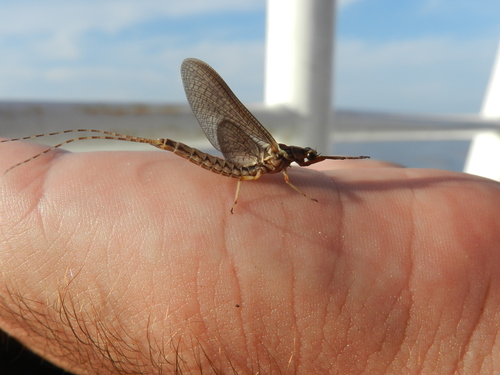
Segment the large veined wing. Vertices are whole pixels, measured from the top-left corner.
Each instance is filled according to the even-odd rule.
[[[227,160],[242,166],[252,165],[269,155],[270,151],[280,149],[272,136],[240,101],[216,71],[203,61],[189,57],[182,62],[181,73],[186,96],[193,112],[199,123],[212,145],[223,154]]]

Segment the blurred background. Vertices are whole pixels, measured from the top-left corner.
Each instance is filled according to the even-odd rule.
[[[280,51],[305,33],[296,30],[288,32],[286,21],[303,16],[304,10],[296,7],[302,0],[195,0],[183,1],[49,0],[45,1],[22,0],[14,2],[0,2],[0,49],[0,136],[16,137],[71,128],[90,127],[155,138],[169,137],[209,151],[210,147],[187,108],[179,72],[181,61],[187,57],[196,57],[209,63],[219,72],[236,94],[280,141],[318,148],[323,153],[367,155],[409,166],[464,170],[477,130],[498,130],[498,116],[485,120],[481,113],[492,74],[500,38],[500,6],[497,0],[426,0],[415,2],[380,0],[314,0],[309,3],[331,4],[332,24],[323,29],[314,29],[317,21],[309,21],[313,31],[298,54],[309,58],[307,69],[315,71],[315,60],[324,63],[332,72],[321,70],[313,86],[320,80],[333,84],[319,92],[306,92],[304,96],[318,102],[322,99],[335,109],[335,117],[315,119],[321,123],[318,130],[310,114],[322,112],[313,106],[301,114],[297,102],[287,102],[286,94],[268,95],[276,86],[288,91],[291,76],[276,77],[295,64],[293,54]],[[109,149],[139,149],[136,145],[79,142],[70,150]],[[307,45],[318,40],[332,47],[319,53],[307,49]],[[500,149],[496,136],[488,132],[487,141]],[[483,165],[484,157],[476,160],[474,165]],[[273,17],[268,11],[274,5]]]
[[[499,179],[500,135],[500,62],[495,76],[495,61],[500,39],[500,5],[498,0],[432,0],[410,1],[378,0],[305,0],[306,5],[319,2],[321,22],[309,18],[310,32],[301,32],[289,25],[307,13],[297,4],[304,0],[164,0],[74,0],[18,1],[0,1],[0,136],[8,138],[75,128],[94,128],[153,138],[167,137],[210,151],[208,143],[187,106],[179,71],[182,60],[188,56],[202,59],[214,67],[239,97],[280,141],[319,148],[324,153],[371,156],[409,166],[465,171]],[[316,75],[304,100],[313,103],[305,110],[287,95],[292,92],[290,67],[298,66],[305,56],[305,75]],[[28,373],[9,369],[12,364],[28,364],[23,358],[25,351],[1,335],[2,343],[13,354],[0,357],[0,373]],[[71,145],[70,150],[113,149],[139,149],[139,145],[121,142],[98,141]],[[324,114],[318,129],[314,125],[317,102],[335,115]],[[291,53],[297,39],[306,48]],[[306,50],[317,43],[319,50]],[[48,144],[56,144],[52,139],[43,139]]]
[[[13,101],[186,103],[178,68],[185,57],[197,57],[209,63],[220,73],[243,103],[263,102],[266,31],[266,0],[189,0],[185,1],[45,0],[0,1],[0,50],[0,101]],[[339,109],[403,113],[466,114],[479,112],[488,83],[500,37],[500,5],[497,0],[424,0],[415,2],[383,0],[338,0],[337,7],[334,67],[335,107]]]

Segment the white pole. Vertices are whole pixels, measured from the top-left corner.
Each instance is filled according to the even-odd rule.
[[[471,144],[464,168],[464,172],[481,176],[500,181],[500,166],[498,162],[500,155],[500,132],[489,130],[477,133],[472,140]],[[500,43],[499,45],[496,57],[481,111],[481,117],[500,119]]]
[[[468,155],[464,167],[464,172],[500,181],[500,168],[498,162],[500,158],[500,133],[493,131],[485,131],[477,134],[472,140]]]
[[[493,67],[488,86],[483,102],[481,111],[481,115],[488,118],[500,118],[500,42],[499,44],[495,62]]]
[[[330,133],[332,122],[332,83],[335,0],[268,0],[267,43],[265,101],[269,105],[284,105],[297,112],[303,117],[303,133],[304,145],[313,147],[325,153],[329,152],[331,147]]]
[[[292,53],[294,41],[292,34],[294,15],[294,0],[267,0],[267,20],[266,51],[265,84],[264,100],[266,105],[271,106],[283,105],[288,107],[292,106],[291,100],[293,87],[292,60]]]

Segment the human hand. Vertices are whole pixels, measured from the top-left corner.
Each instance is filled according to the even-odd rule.
[[[55,152],[13,170],[0,178],[0,261],[2,265],[0,327],[48,360],[75,373],[157,373],[181,370],[185,373],[218,370],[225,373],[402,373],[491,373],[500,366],[495,346],[499,335],[500,183],[464,174],[433,170],[395,168],[376,161],[341,161],[319,163],[322,173],[309,168],[291,168],[290,180],[319,203],[305,199],[284,183],[281,175],[267,175],[256,181],[243,181],[234,216],[229,213],[237,181],[212,174],[167,152],[125,152],[74,154]],[[7,142],[0,147],[0,172],[38,152],[41,146]]]

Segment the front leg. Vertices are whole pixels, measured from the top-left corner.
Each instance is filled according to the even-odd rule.
[[[314,198],[310,197],[304,193],[294,185],[290,182],[287,172],[285,167],[282,171],[283,173],[285,182],[296,191],[301,194],[305,197],[315,202],[318,202],[318,200]]]

